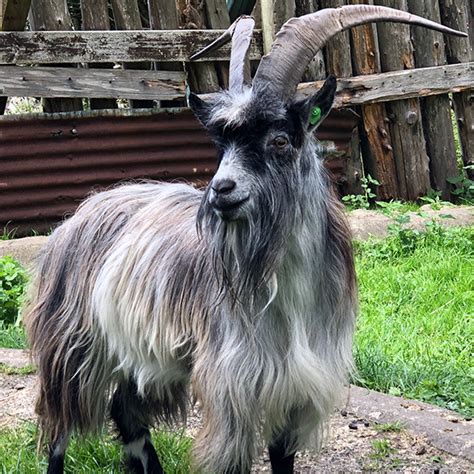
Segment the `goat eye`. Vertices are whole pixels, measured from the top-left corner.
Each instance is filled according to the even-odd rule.
[[[283,148],[287,146],[288,144],[288,140],[285,136],[281,135],[274,138],[273,143],[279,148]]]

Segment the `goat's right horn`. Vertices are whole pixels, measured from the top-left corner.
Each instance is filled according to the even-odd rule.
[[[210,44],[190,57],[190,60],[195,60],[200,58],[220,47],[232,39],[229,73],[229,90],[240,92],[245,84],[251,85],[251,76],[249,56],[249,51],[255,22],[253,18],[248,16],[241,16],[218,38]]]
[[[277,35],[269,54],[263,57],[254,78],[254,88],[258,94],[263,89],[282,98],[285,102],[293,96],[306,68],[315,55],[326,43],[332,37],[337,33],[352,27],[371,22],[386,21],[401,22],[426,27],[446,33],[462,36],[468,35],[437,23],[406,12],[386,7],[369,5],[350,5],[334,9],[330,8],[296,18],[292,18],[285,23]]]

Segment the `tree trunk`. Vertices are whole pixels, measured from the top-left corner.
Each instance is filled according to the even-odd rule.
[[[376,104],[361,106],[362,122],[360,126],[361,146],[365,170],[380,183],[376,191],[378,199],[384,200],[404,197],[405,190],[399,188],[393,152],[386,108],[385,104]],[[352,58],[353,74],[358,75],[375,74],[381,72],[376,29],[373,23],[350,29],[352,44]],[[348,4],[366,4],[370,2],[363,0],[349,0]]]
[[[429,164],[423,131],[420,105],[418,99],[410,99],[390,102],[387,107],[391,131],[392,143],[400,188],[407,193],[401,196],[411,200],[415,200],[426,194],[430,188],[429,169]],[[410,69],[414,68],[414,59],[409,26],[396,23],[385,22],[377,24],[379,43],[381,66],[383,72],[390,71]],[[407,11],[407,0],[376,0],[376,4]]]
[[[451,109],[448,95],[441,95],[434,97],[429,97],[420,99],[423,123],[423,128],[426,141],[426,147],[429,160],[432,187],[442,193],[442,198],[446,200],[451,198],[450,187],[447,178],[457,176],[458,172],[456,158],[454,136],[451,118]],[[419,68],[442,65],[446,64],[443,34],[420,27],[413,27],[412,32],[414,43],[414,54],[416,67]],[[440,23],[440,14],[438,2],[431,0],[408,0],[410,12]]]
[[[107,0],[81,0],[82,30],[110,30],[110,24]],[[96,98],[90,98],[90,105],[91,109],[117,109],[117,103],[114,99]],[[113,68],[113,64],[108,63],[100,64],[94,64],[94,68],[104,68],[109,69]]]
[[[473,46],[474,39],[473,4],[467,0],[441,0],[440,3],[442,23],[448,26],[462,31],[469,32],[470,38],[461,38],[448,35],[446,37],[447,61],[451,64],[469,62],[474,60]],[[470,90],[462,93],[453,94],[454,105],[462,149],[463,161],[465,166],[474,166],[474,91]],[[467,172],[469,178],[474,180],[474,169],[468,169]],[[469,29],[466,28],[470,25]]]
[[[29,19],[32,31],[61,30],[72,30],[72,21],[67,6],[66,0],[49,0],[47,3],[42,0],[32,0]],[[46,112],[61,112],[78,111],[82,110],[82,100],[70,98],[59,98],[57,99],[43,99],[43,110]]]

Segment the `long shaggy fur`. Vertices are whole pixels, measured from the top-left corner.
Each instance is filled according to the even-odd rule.
[[[291,448],[320,444],[324,421],[330,415],[351,366],[351,344],[355,312],[355,283],[350,238],[340,206],[334,198],[312,141],[301,154],[304,161],[289,181],[282,178],[283,170],[268,170],[264,179],[253,184],[262,188],[248,222],[224,222],[202,204],[206,194],[187,185],[150,183],[127,185],[91,196],[50,238],[41,259],[26,321],[32,351],[38,365],[41,388],[37,409],[43,431],[53,441],[75,430],[84,433],[98,430],[102,425],[112,391],[119,385],[132,380],[153,417],[169,422],[184,417],[189,398],[198,398],[202,407],[205,423],[195,442],[195,461],[208,472],[221,473],[237,465],[247,470],[262,444],[274,440],[283,429],[291,434]]]

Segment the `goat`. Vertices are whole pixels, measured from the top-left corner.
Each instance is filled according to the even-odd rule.
[[[331,109],[336,89],[336,79],[330,76],[319,91],[309,98],[296,98],[296,87],[313,55],[337,32],[371,21],[388,20],[422,25],[449,33],[460,33],[424,19],[388,8],[359,5],[326,10],[289,20],[279,32],[269,54],[263,58],[251,83],[248,55],[254,20],[247,17],[237,20],[226,33],[198,56],[232,39],[230,88],[205,100],[191,93],[189,104],[216,144],[219,156],[218,170],[204,192],[183,184],[148,183],[124,185],[89,197],[70,218],[53,232],[42,256],[25,322],[41,385],[36,408],[42,432],[50,445],[48,473],[63,473],[65,452],[72,431],[84,434],[100,431],[108,412],[116,424],[132,472],[160,473],[164,471],[149,438],[153,421],[170,422],[184,418],[190,400],[198,399],[203,413],[203,426],[194,443],[193,456],[196,468],[213,473],[248,473],[261,445],[268,444],[273,473],[293,473],[295,451],[307,445],[320,447],[326,422],[343,388],[352,365],[351,353],[356,309],[356,283],[349,231],[341,207],[334,195],[312,134]]]

